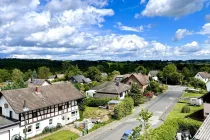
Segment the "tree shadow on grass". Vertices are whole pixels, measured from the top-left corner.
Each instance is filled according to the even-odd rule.
[[[203,123],[204,119],[203,110],[204,109],[199,110],[185,117],[186,118],[190,118],[198,121],[202,121]]]

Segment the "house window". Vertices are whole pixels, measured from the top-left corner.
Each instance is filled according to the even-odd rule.
[[[58,111],[61,111],[62,109],[62,105],[59,105],[58,107]]]
[[[73,101],[75,102],[75,105],[77,105],[77,101]]]
[[[123,93],[120,93],[120,97],[123,97]]]
[[[33,112],[32,116],[33,118],[37,117],[37,112]]]
[[[76,114],[75,110],[74,112],[71,112],[71,116],[74,117]]]
[[[205,113],[205,115],[209,115],[209,113]]]
[[[50,119],[49,121],[49,125],[51,125],[53,121],[53,119]]]
[[[129,86],[130,85],[133,83],[129,82]]]
[[[40,129],[40,123],[36,123],[36,130]]]
[[[30,133],[28,132],[32,132],[32,126],[28,126],[27,132]]]

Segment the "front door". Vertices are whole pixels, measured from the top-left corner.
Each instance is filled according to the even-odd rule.
[[[2,116],[2,107],[0,107],[0,116]]]
[[[10,117],[12,120],[12,111],[10,111]]]

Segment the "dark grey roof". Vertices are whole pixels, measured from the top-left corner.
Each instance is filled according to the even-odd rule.
[[[12,121],[5,118],[1,116],[0,117],[0,129],[1,129],[11,126],[15,125],[19,123],[19,121]]]
[[[13,109],[16,113],[20,113],[23,112],[23,104],[25,99],[26,101],[27,107],[29,110],[33,110],[42,108],[58,104],[73,100],[84,98],[84,95],[77,90],[73,85],[69,83],[64,83],[66,84],[56,84],[44,86],[39,87],[40,91],[41,92],[36,92],[35,88],[34,87],[18,89],[14,90],[9,90],[1,91],[1,92],[8,102]]]
[[[92,81],[88,78],[86,78],[82,75],[76,75],[78,76],[73,76],[71,77],[79,83],[84,83],[82,82],[88,83]]]
[[[209,140],[210,136],[210,116],[209,114],[197,132],[194,137],[193,140]]]
[[[157,76],[158,72],[157,70],[153,70],[148,73],[152,76],[152,77]]]
[[[104,98],[117,99],[118,97],[118,95],[117,94],[113,94],[99,93],[95,93],[94,98]]]
[[[131,87],[131,86],[118,82],[107,82],[103,83],[103,84],[96,87],[97,88],[92,88],[95,89],[97,93],[108,93],[115,94],[119,94],[130,89]]]
[[[50,82],[48,80],[44,79],[29,79],[28,81],[28,85],[29,87],[40,86],[45,82],[48,82],[50,85]]]

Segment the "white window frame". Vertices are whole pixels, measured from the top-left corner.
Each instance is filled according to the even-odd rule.
[[[53,123],[53,119],[49,119],[49,125],[52,125]]]

